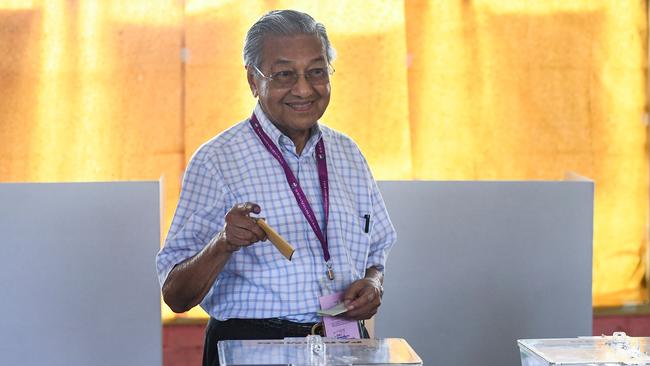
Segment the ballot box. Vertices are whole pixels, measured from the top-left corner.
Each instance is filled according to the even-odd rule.
[[[303,338],[287,338],[280,340],[227,340],[218,342],[219,361],[221,366],[264,365],[326,365],[330,366],[343,365],[422,365],[422,360],[404,339],[393,338],[383,339],[345,339],[323,338],[319,336],[308,336]]]
[[[650,365],[650,337],[629,337],[624,333],[618,332],[610,336],[548,339],[532,339],[518,340],[522,366],[570,365],[575,366],[604,366],[627,365]]]

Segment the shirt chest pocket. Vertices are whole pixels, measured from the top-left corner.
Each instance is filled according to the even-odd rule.
[[[364,276],[371,242],[372,221],[368,213],[352,209],[353,210],[333,210],[330,220],[332,223],[336,222],[335,229],[327,234],[335,236],[329,238],[334,244],[332,254],[339,258],[343,262],[347,264],[352,271],[353,277],[360,278]]]

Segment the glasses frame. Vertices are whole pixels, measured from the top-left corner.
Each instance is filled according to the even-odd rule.
[[[327,72],[328,76],[326,82],[322,84],[314,84],[308,78],[306,73],[295,73],[295,77],[294,81],[290,85],[284,86],[274,86],[280,89],[285,89],[293,87],[298,81],[300,76],[304,77],[307,82],[311,85],[324,85],[329,83],[329,77],[334,74],[335,70],[332,65],[328,63],[327,66]],[[252,65],[255,70],[262,78],[266,79],[270,82],[274,82],[273,74],[266,76],[256,65]]]

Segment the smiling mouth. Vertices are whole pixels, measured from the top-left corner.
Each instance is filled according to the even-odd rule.
[[[314,103],[313,101],[302,101],[300,102],[284,103],[296,111],[306,111],[310,109]]]

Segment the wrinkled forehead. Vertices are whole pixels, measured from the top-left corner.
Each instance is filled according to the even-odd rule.
[[[317,63],[327,63],[327,58],[325,48],[321,39],[317,35],[307,34],[289,35],[288,36],[280,35],[266,35],[263,40],[262,53],[262,64],[268,66],[281,64],[302,65],[307,65]]]

